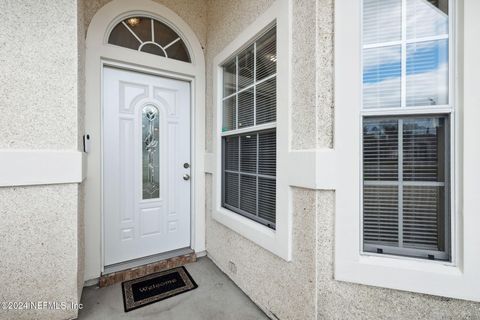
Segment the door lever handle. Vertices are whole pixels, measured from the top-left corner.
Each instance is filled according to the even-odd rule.
[[[188,174],[184,174],[183,177],[184,180],[186,181],[190,179],[190,175]]]

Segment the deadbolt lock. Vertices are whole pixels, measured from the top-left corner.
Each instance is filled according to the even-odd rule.
[[[190,164],[188,163],[184,163],[183,166],[186,170],[187,169],[190,167]]]

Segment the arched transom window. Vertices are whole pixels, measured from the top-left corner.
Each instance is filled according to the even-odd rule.
[[[191,62],[190,56],[184,42],[178,34],[165,24],[157,20],[147,17],[136,16],[127,18],[116,25],[112,30],[108,39],[108,43],[164,57],[178,60],[186,62]]]

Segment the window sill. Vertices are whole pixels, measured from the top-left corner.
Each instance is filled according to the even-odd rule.
[[[478,294],[473,289],[463,271],[459,267],[446,262],[414,259],[414,258],[375,256],[366,255],[357,257],[357,260],[347,260],[337,255],[336,259],[335,276],[335,280],[393,289],[427,294],[469,300],[478,301]]]
[[[218,207],[213,212],[212,216],[215,220],[264,248],[276,254],[285,259],[289,259],[284,255],[284,251],[279,245],[277,239],[277,232],[270,228],[234,212],[222,207]]]

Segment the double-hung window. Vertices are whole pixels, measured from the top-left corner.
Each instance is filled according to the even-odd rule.
[[[223,63],[222,134],[222,206],[243,216],[275,229],[276,217],[276,110],[277,100],[276,29],[275,25],[246,45],[244,49]]]
[[[449,50],[451,39],[449,20],[449,0],[363,0],[362,65],[363,74],[362,105],[362,226],[363,252],[369,252],[450,261],[451,257],[452,150],[453,120],[452,92],[449,88],[451,70]]]

